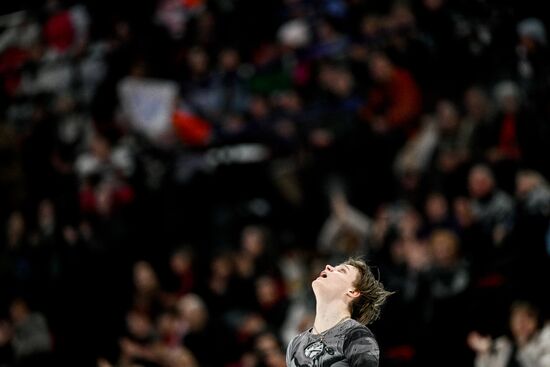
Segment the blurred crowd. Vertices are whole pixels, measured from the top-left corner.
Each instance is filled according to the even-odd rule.
[[[0,4],[0,366],[73,365],[85,366],[226,367],[285,366],[285,347],[293,336],[311,326],[315,310],[310,284],[327,263],[335,264],[352,256],[363,256],[388,290],[395,291],[372,328],[381,346],[382,366],[550,367],[550,58],[547,34],[550,18],[539,1],[450,0],[163,0],[96,2],[89,0],[30,0]]]

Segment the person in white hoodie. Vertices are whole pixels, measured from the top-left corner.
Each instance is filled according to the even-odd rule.
[[[538,310],[530,303],[523,301],[517,301],[512,304],[510,315],[509,326],[512,337],[502,336],[494,340],[489,336],[483,336],[474,331],[469,334],[467,340],[468,344],[476,354],[475,361],[475,367],[550,367],[550,326],[548,325],[541,331],[540,326]]]

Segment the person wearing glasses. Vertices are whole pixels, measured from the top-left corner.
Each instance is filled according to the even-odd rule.
[[[377,281],[366,263],[358,259],[350,259],[336,266],[328,265],[311,284],[316,298],[316,313],[313,327],[294,337],[287,347],[286,360],[287,367],[297,367],[316,366],[320,367],[337,366],[374,367],[378,366],[379,356],[379,348],[374,336],[366,325],[377,319],[380,315],[381,307],[391,292],[386,291],[381,283]]]

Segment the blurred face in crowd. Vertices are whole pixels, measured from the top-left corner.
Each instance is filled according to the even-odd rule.
[[[194,294],[188,294],[180,299],[178,302],[177,307],[181,317],[185,320],[191,330],[194,331],[200,330],[205,324],[208,318],[208,313],[205,305],[201,298]]]
[[[403,255],[406,266],[410,269],[418,271],[422,271],[428,269],[431,264],[431,256],[429,247],[424,243],[420,242],[417,238],[405,238],[401,240],[402,246]]]
[[[525,198],[531,191],[537,187],[542,184],[543,180],[541,176],[535,172],[520,172],[516,178],[516,195],[520,198]]]
[[[207,11],[202,11],[198,16],[197,28],[198,32],[198,38],[205,41],[208,37],[212,36],[212,32],[216,31],[215,30],[215,20],[212,14]]]
[[[41,202],[38,209],[38,221],[40,226],[42,230],[49,230],[55,223],[55,212],[53,204],[51,201],[46,199]]]
[[[279,299],[279,291],[276,283],[274,279],[270,277],[266,276],[257,280],[256,285],[256,296],[259,303],[264,306],[269,306],[275,304]]]
[[[519,38],[519,45],[529,52],[533,52],[534,51],[538,48],[538,44],[536,40],[532,37],[527,35],[520,35]]]
[[[280,346],[275,335],[271,333],[266,333],[259,335],[255,341],[255,345],[256,349],[263,354],[268,354],[268,353],[280,350]]]
[[[205,51],[199,48],[195,48],[190,51],[187,58],[187,64],[192,74],[201,75],[207,72],[208,68],[208,57]]]
[[[297,112],[301,110],[302,104],[299,95],[293,90],[290,90],[283,92],[278,96],[277,101],[278,106],[287,111],[292,112]]]
[[[265,365],[270,366],[282,366],[280,367],[286,366],[285,356],[282,352],[282,349],[275,335],[271,333],[264,333],[257,337],[255,341],[255,349],[262,357]]]
[[[10,314],[12,321],[16,324],[17,324],[25,320],[29,314],[30,313],[27,305],[26,302],[20,299],[16,299],[11,303],[10,308]]]
[[[502,112],[507,113],[515,113],[519,110],[520,104],[520,91],[518,85],[513,82],[509,81],[503,81],[494,86],[494,97],[499,108]]]
[[[96,208],[98,213],[103,216],[107,217],[111,214],[114,207],[114,200],[113,190],[114,188],[112,184],[108,182],[102,182],[97,186],[96,193]]]
[[[414,167],[408,167],[399,178],[399,184],[402,189],[406,192],[415,192],[418,188],[420,184],[421,175],[418,169]]]
[[[438,102],[436,109],[436,114],[440,129],[444,131],[452,131],[456,130],[459,124],[459,115],[455,105],[452,102],[445,100]]]
[[[464,105],[466,110],[469,115],[475,118],[480,119],[486,115],[489,110],[489,101],[486,94],[480,89],[475,87],[472,87],[467,90],[464,95]]]
[[[130,68],[130,70],[129,74],[134,77],[139,78],[145,77],[147,74],[147,65],[145,61],[144,60],[140,60],[138,59],[133,62]]]
[[[452,232],[445,230],[440,230],[433,233],[430,243],[433,259],[435,264],[441,267],[449,267],[454,265],[457,259],[459,247],[458,238]]]
[[[364,16],[361,22],[361,32],[364,37],[368,39],[371,39],[376,37],[378,33],[381,29],[381,21],[379,17],[370,14],[365,16]]]
[[[114,28],[115,36],[120,40],[125,41],[129,39],[131,35],[131,30],[129,25],[128,22],[120,20],[115,23]]]
[[[345,264],[340,264],[336,266],[328,265],[327,264],[324,270],[320,272],[318,277],[312,282],[312,288],[318,301],[330,301],[339,299],[348,304],[352,299],[348,295],[350,291],[355,291],[355,287],[354,284],[359,275],[358,269],[353,266]]]
[[[524,341],[530,339],[534,335],[537,330],[537,326],[538,322],[536,314],[532,310],[527,307],[520,306],[513,308],[510,318],[510,329],[515,339]]]
[[[227,72],[236,71],[239,65],[240,61],[238,52],[235,49],[230,48],[222,50],[219,56],[219,61],[221,69]]]
[[[321,87],[339,96],[346,96],[350,94],[353,88],[353,82],[351,74],[348,70],[330,65],[323,65],[319,73],[319,82]]]
[[[234,260],[235,264],[235,269],[238,276],[242,278],[250,278],[254,276],[255,269],[255,265],[254,258],[250,254],[244,253],[240,253],[235,256]]]
[[[369,67],[372,78],[377,82],[381,83],[385,83],[390,81],[393,75],[393,66],[391,62],[388,57],[380,53],[376,53],[371,56],[369,63]]]
[[[426,9],[430,10],[431,11],[436,11],[440,9],[444,4],[444,0],[423,0],[422,2]]]
[[[502,97],[500,101],[500,105],[502,110],[507,113],[513,113],[517,111],[519,107],[519,102],[517,96],[510,94]]]
[[[13,212],[10,216],[8,220],[7,227],[7,232],[9,240],[10,246],[15,246],[19,243],[17,241],[22,237],[25,231],[25,223],[24,218],[21,212]]]
[[[425,210],[426,210],[426,214],[429,220],[433,222],[437,222],[441,221],[445,219],[448,213],[448,207],[447,202],[445,198],[442,194],[436,193],[432,193],[434,194],[429,195],[426,201]]]
[[[178,320],[176,316],[168,312],[164,312],[157,318],[156,323],[156,328],[161,337],[165,337],[170,336],[178,332]]]
[[[337,33],[333,26],[329,23],[326,21],[320,21],[317,26],[317,34],[320,40],[323,41],[328,41],[335,37]]]
[[[190,254],[184,251],[178,251],[171,256],[170,261],[170,266],[172,270],[176,274],[183,274],[190,270],[191,268],[192,259]]]
[[[265,240],[263,231],[257,227],[251,226],[244,229],[242,235],[242,247],[245,252],[254,257],[260,256],[264,252],[265,248]]]
[[[351,75],[349,71],[345,70],[337,70],[335,77],[334,83],[332,87],[333,92],[338,95],[343,97],[348,96],[352,92],[353,86],[353,80]]]
[[[134,284],[137,290],[146,292],[156,289],[158,284],[157,277],[152,267],[149,263],[144,261],[139,261],[134,266]]]
[[[233,265],[230,256],[223,255],[219,255],[214,257],[211,261],[210,266],[212,274],[215,277],[225,278],[229,277],[232,273],[233,269]]]
[[[95,135],[91,142],[91,152],[98,160],[103,162],[108,160],[110,156],[111,151],[111,147],[108,141],[105,137],[99,135]]]
[[[454,214],[460,226],[467,226],[473,222],[473,214],[471,204],[469,199],[465,197],[459,197],[454,200],[453,204]]]
[[[186,348],[178,348],[172,352],[171,356],[170,356],[173,361],[170,365],[173,366],[179,366],[198,367],[199,365],[196,360],[195,356]]]
[[[334,66],[323,64],[320,68],[318,75],[318,81],[320,86],[325,89],[328,89],[333,82],[334,78],[335,70]]]
[[[400,265],[404,264],[406,259],[405,256],[405,249],[402,240],[396,240],[391,243],[389,248],[390,252],[391,260],[392,265]]]
[[[398,3],[393,6],[391,13],[391,21],[393,26],[400,28],[413,28],[416,22],[415,16],[412,11],[410,7],[406,4],[402,3]]]
[[[152,330],[152,324],[149,318],[144,314],[140,312],[130,311],[127,316],[127,324],[128,330],[130,334],[139,339],[143,339],[147,338],[150,334]]]
[[[258,119],[262,119],[268,116],[269,112],[269,105],[267,99],[261,96],[252,96],[250,103],[249,109],[250,113],[253,117],[254,118]]]
[[[68,95],[63,95],[65,96],[60,96],[55,102],[55,112],[61,114],[67,114],[74,110],[76,105],[74,98]]]
[[[398,227],[399,233],[402,238],[415,238],[420,227],[422,220],[419,213],[414,209],[408,208],[402,215],[398,223]]]
[[[478,199],[483,197],[491,193],[494,187],[494,183],[492,175],[487,168],[483,167],[474,167],[470,173],[468,183],[470,193],[472,197]]]

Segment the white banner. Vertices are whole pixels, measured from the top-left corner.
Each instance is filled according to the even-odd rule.
[[[162,80],[128,77],[119,82],[118,89],[119,97],[122,109],[126,116],[129,120],[132,127],[154,141],[162,140],[172,129],[172,116],[177,94],[177,87],[175,83]]]

